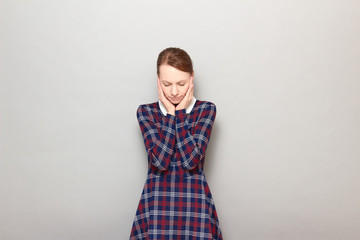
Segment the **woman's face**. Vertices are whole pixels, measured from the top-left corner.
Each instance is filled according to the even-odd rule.
[[[181,71],[169,65],[166,65],[162,64],[159,68],[159,74],[158,78],[162,89],[166,98],[173,104],[175,105],[181,102],[182,99],[184,98],[189,87],[190,79],[193,78],[194,74],[191,75],[190,73]]]

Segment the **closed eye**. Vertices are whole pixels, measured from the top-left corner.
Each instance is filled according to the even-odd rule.
[[[170,86],[170,84],[164,84],[164,86]],[[179,84],[180,86],[184,86],[186,84]]]

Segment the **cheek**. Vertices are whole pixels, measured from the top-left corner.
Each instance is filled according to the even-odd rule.
[[[185,92],[186,94],[186,91],[187,87],[183,86],[181,87],[179,87],[178,90],[180,94],[180,95],[184,95]]]
[[[187,87],[186,85],[185,92],[185,93],[189,90],[190,86],[189,84]]]
[[[165,96],[169,96],[170,91],[168,87],[163,87],[163,91],[165,95]]]

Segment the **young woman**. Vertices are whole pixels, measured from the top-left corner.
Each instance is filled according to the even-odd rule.
[[[216,114],[216,106],[213,102],[197,100],[193,95],[193,82],[194,74],[191,57],[183,50],[178,48],[167,48],[159,54],[157,62],[157,70],[158,102],[140,105],[137,110],[137,118],[142,134],[148,159],[148,174],[131,230],[130,240],[151,239],[223,240],[213,199],[203,171],[205,159],[205,152],[210,139],[210,135]]]

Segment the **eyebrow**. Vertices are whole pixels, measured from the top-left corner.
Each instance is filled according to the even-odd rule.
[[[186,81],[186,79],[182,79],[184,80],[180,80],[176,83],[178,83],[182,81]],[[169,83],[171,83],[165,80],[162,80],[164,82]]]

